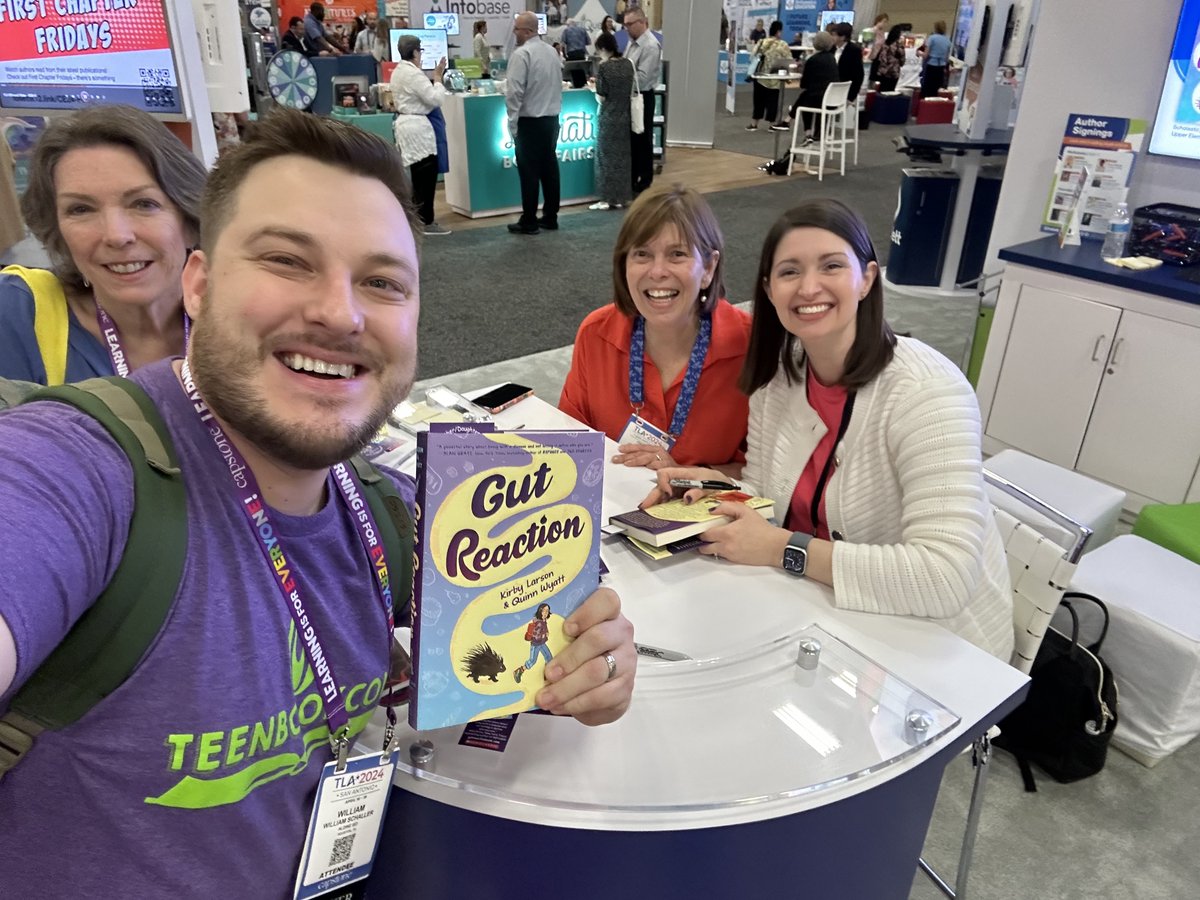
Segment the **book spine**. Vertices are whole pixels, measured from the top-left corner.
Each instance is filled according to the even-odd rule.
[[[416,467],[416,488],[414,502],[414,553],[412,573],[413,580],[410,603],[411,635],[410,661],[411,665],[408,708],[408,720],[410,727],[417,729],[418,714],[419,672],[422,656],[420,643],[421,633],[421,600],[423,579],[422,562],[427,530],[426,506],[427,502],[427,490],[428,430],[417,434]]]

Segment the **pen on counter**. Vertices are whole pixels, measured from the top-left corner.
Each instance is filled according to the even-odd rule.
[[[671,487],[690,489],[721,490],[740,490],[740,485],[728,481],[712,480],[704,480],[676,478],[670,480]]]

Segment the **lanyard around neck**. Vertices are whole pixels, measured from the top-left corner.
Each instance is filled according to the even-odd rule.
[[[818,529],[820,529],[821,499],[824,495],[838,457],[838,445],[846,435],[846,431],[850,424],[850,417],[854,411],[854,391],[848,391],[846,395],[846,402],[841,409],[841,423],[838,427],[838,433],[833,440],[833,448],[829,450],[829,455],[817,481],[816,489],[812,494],[812,505],[809,511],[809,520],[812,524],[812,534],[816,535]]]
[[[181,371],[182,387],[195,414],[195,421],[204,428],[227,469],[231,486],[272,575],[274,582],[295,625],[298,641],[303,647],[321,695],[331,744],[340,766],[344,765],[348,748],[349,720],[342,688],[318,633],[316,622],[308,613],[299,574],[291,568],[281,542],[275,535],[268,508],[253,473],[200,396],[185,358]],[[359,484],[345,463],[339,463],[331,469],[340,494],[354,521],[375,578],[376,593],[385,613],[387,646],[390,652],[393,626],[392,594],[382,539]],[[390,744],[395,721],[395,712],[388,707],[389,726],[385,738],[385,747]]]
[[[679,439],[688,418],[695,396],[700,376],[710,343],[712,326],[711,317],[702,314],[698,333],[692,348],[679,397],[676,404],[669,431],[672,438]],[[629,371],[629,400],[635,411],[640,410],[644,402],[645,320],[640,314],[635,320],[631,340]]]
[[[121,377],[128,377],[130,370],[128,358],[123,348],[118,330],[114,321],[99,303],[95,301],[97,323],[102,336],[102,342],[110,357],[115,374]],[[189,317],[185,311],[183,317],[184,343],[185,352],[189,341],[191,321]]]
[[[815,488],[810,510],[810,520],[814,537],[819,529],[819,511],[822,498],[832,474],[836,461],[838,447],[845,435],[852,416],[855,398],[855,392],[851,390],[847,394],[843,407],[841,420],[830,453],[820,474]],[[808,378],[813,377],[810,371]]]

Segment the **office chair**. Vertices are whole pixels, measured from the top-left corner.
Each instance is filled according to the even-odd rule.
[[[1064,548],[1009,512],[993,507],[994,516],[1004,544],[1013,593],[1014,649],[1010,664],[1028,675],[1053,615],[1070,582],[1092,531],[1006,479],[984,469],[984,479],[987,486],[1021,502],[1031,521],[1036,521],[1038,514],[1064,529],[1073,536],[1071,547]],[[946,897],[963,900],[967,897],[967,885],[990,762],[992,731],[973,740],[971,751],[975,774],[954,886],[950,886],[922,856],[917,865]]]

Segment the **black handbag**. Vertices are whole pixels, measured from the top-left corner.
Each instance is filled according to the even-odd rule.
[[[1105,764],[1109,742],[1118,720],[1118,691],[1111,670],[1099,654],[1108,629],[1109,615],[1103,602],[1088,593],[1066,592],[1061,603],[1071,616],[1072,626],[1070,637],[1049,628],[1030,670],[1031,683],[1025,702],[1000,722],[1001,735],[992,743],[1015,754],[1027,791],[1037,791],[1030,764],[1034,764],[1060,783],[1070,783],[1098,773]],[[1104,618],[1098,640],[1086,646],[1079,641],[1079,617],[1071,602],[1080,600],[1096,605]]]

